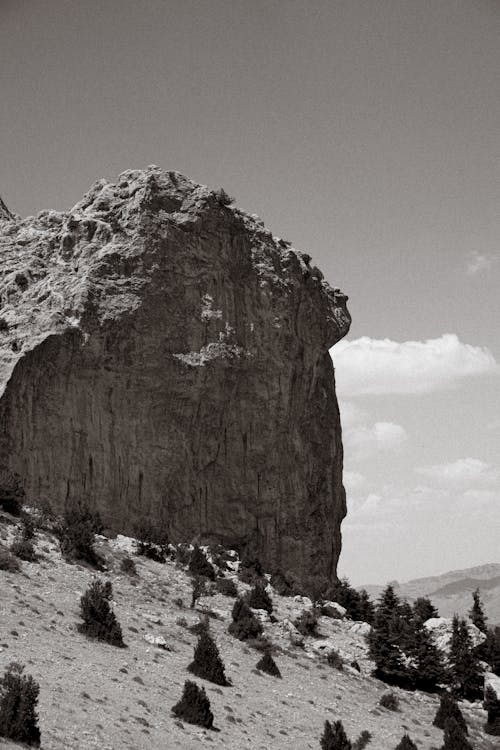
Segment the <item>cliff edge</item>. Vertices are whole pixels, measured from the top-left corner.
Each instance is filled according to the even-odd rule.
[[[58,509],[80,497],[97,506],[112,530],[130,532],[137,521],[146,517],[167,527],[173,540],[219,543],[257,554],[269,570],[283,569],[301,578],[315,575],[334,576],[340,549],[340,523],[345,514],[341,433],[330,347],[347,333],[350,322],[345,295],[329,286],[307,256],[271,234],[259,219],[231,206],[227,194],[191,182],[180,174],[153,168],[125,171],[114,184],[101,179],[70,212],[47,211],[21,221],[0,205],[0,466],[19,475],[30,502],[47,499]]]

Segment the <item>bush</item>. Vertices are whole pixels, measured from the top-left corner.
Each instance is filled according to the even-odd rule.
[[[30,746],[40,746],[40,731],[38,725],[37,707],[39,691],[39,684],[29,675],[23,675],[24,667],[14,662],[9,665],[0,681],[0,736]]]
[[[300,616],[295,619],[294,624],[298,631],[304,636],[313,636],[318,635],[317,629],[318,623],[318,616],[315,609],[309,609],[302,612]]]
[[[197,644],[195,648],[193,661],[188,667],[189,671],[201,678],[212,682],[218,685],[225,686],[229,684],[225,676],[225,668],[216,644],[205,626],[200,634]]]
[[[226,596],[233,598],[238,598],[238,589],[233,579],[223,578],[217,578],[215,582],[216,590],[220,593]]]
[[[13,555],[11,551],[4,546],[0,544],[0,570],[9,572],[16,573],[20,571],[20,566],[17,558]]]
[[[14,540],[11,546],[11,551],[13,555],[24,561],[31,562],[35,562],[37,558],[33,544],[32,540],[27,540],[22,538],[18,538]]]
[[[112,586],[110,581],[104,582],[96,579],[91,584],[80,600],[80,613],[84,623],[78,626],[79,632],[83,633],[89,637],[97,639],[118,647],[124,647],[122,630],[110,605],[112,597]]]
[[[270,675],[274,677],[281,678],[281,673],[272,656],[269,651],[266,651],[256,665],[256,668],[263,672]]]
[[[326,590],[325,598],[336,602],[342,606],[347,610],[347,614],[354,620],[364,621],[370,624],[373,622],[375,609],[374,605],[366,591],[367,590],[358,591],[351,586],[347,578],[343,578],[332,585]]]
[[[363,730],[357,740],[353,744],[353,750],[363,750],[368,745],[372,738],[372,736],[370,732],[366,730]]]
[[[198,545],[196,545],[193,550],[190,556],[188,568],[190,573],[194,576],[204,577],[209,580],[214,581],[216,577],[214,568]]]
[[[320,743],[322,750],[352,750],[352,744],[347,738],[346,734],[341,721],[335,721],[333,725],[328,721],[325,721],[324,731]]]
[[[495,736],[500,736],[500,702],[494,689],[489,684],[486,688],[483,704],[485,711],[487,711],[487,722],[484,727],[486,733]]]
[[[84,561],[97,568],[102,568],[102,560],[96,553],[94,549],[95,534],[102,532],[103,528],[99,512],[91,510],[85,503],[72,503],[65,509],[62,520],[57,529],[62,554],[68,559]]]
[[[279,595],[288,597],[300,594],[299,587],[291,580],[284,575],[282,571],[278,571],[271,576],[270,583],[273,588]]]
[[[160,563],[164,563],[169,555],[169,544],[168,533],[162,524],[156,525],[145,519],[134,527],[134,534],[137,538],[136,545],[136,550],[138,555],[147,557],[147,558]]]
[[[418,750],[417,746],[410,738],[408,734],[405,734],[394,750]]]
[[[9,325],[7,320],[2,316],[0,318],[0,332],[7,332],[9,329]]]
[[[195,607],[196,602],[201,596],[206,594],[206,585],[207,581],[206,577],[198,575],[194,575],[191,582],[192,584],[191,609]]]
[[[260,561],[256,558],[244,556],[240,563],[238,574],[238,578],[243,582],[252,585],[258,582],[261,582],[263,577],[263,570]]]
[[[441,695],[439,706],[433,721],[433,725],[444,730],[446,722],[450,719],[454,719],[461,728],[464,733],[468,733],[467,725],[456,700],[450,693],[446,692]]]
[[[444,729],[444,743],[441,750],[473,750],[462,729],[458,723],[453,718],[449,718],[446,722]]]
[[[260,636],[263,631],[261,623],[257,620],[245,601],[239,598],[235,602],[232,611],[232,621],[228,629],[230,634],[242,641]]]
[[[394,711],[399,711],[399,700],[397,696],[391,692],[387,692],[389,693],[384,693],[381,697],[379,701],[379,705],[389,710]]]
[[[0,507],[6,512],[12,515],[18,516],[21,512],[25,497],[25,493],[18,475],[12,472],[3,469],[0,473]]]
[[[137,576],[137,570],[135,562],[131,557],[125,556],[121,561],[120,566],[120,570],[127,575],[132,576]]]
[[[187,680],[184,685],[183,694],[180,700],[172,709],[173,713],[180,718],[190,723],[195,724],[210,729],[213,725],[213,714],[210,709],[210,702],[205,692],[204,688],[199,688],[196,683]]]
[[[259,582],[255,584],[248,594],[246,595],[245,599],[249,607],[256,609],[261,609],[267,611],[269,615],[272,613],[273,607],[272,599],[267,592],[263,584]]]
[[[342,672],[344,667],[344,662],[340,654],[334,649],[328,653],[327,659],[327,663],[332,667]]]

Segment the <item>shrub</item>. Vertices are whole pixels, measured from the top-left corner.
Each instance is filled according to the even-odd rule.
[[[137,539],[136,544],[136,551],[139,556],[144,556],[156,562],[164,563],[169,555],[169,546],[168,532],[162,524],[155,525],[150,520],[144,519],[134,527],[134,533]]]
[[[352,744],[347,738],[346,734],[341,721],[335,721],[333,725],[328,721],[325,721],[324,731],[320,743],[322,750],[352,750]]]
[[[346,577],[329,586],[325,593],[325,598],[336,602],[345,608],[349,616],[354,620],[366,621],[371,624],[374,618],[375,607],[365,589],[359,592],[352,586]]]
[[[302,612],[300,616],[296,618],[293,624],[302,635],[307,636],[313,636],[317,635],[318,617],[316,609],[309,609]]]
[[[269,651],[266,651],[256,665],[256,668],[274,677],[281,678],[281,673],[272,656]]]
[[[370,732],[366,730],[363,730],[357,740],[353,744],[353,750],[363,750],[368,745],[372,738],[372,736]]]
[[[212,682],[218,685],[225,686],[229,684],[225,676],[225,668],[216,644],[209,632],[208,628],[204,628],[200,634],[197,644],[195,648],[193,661],[188,667],[189,671],[199,677]]]
[[[125,556],[121,561],[120,566],[120,570],[127,575],[133,576],[137,576],[137,570],[135,562],[131,557]]]
[[[91,638],[97,639],[118,647],[124,647],[121,627],[109,603],[112,598],[112,586],[110,581],[104,582],[96,579],[91,584],[80,600],[80,613],[84,623],[78,626],[78,630]]]
[[[387,692],[389,693],[384,693],[381,697],[379,701],[379,705],[389,710],[394,711],[398,711],[399,707],[399,700],[397,696],[391,692]]]
[[[62,554],[68,559],[84,561],[97,568],[102,567],[102,560],[96,553],[94,549],[95,533],[102,533],[103,527],[99,513],[92,510],[84,503],[71,503],[65,510],[61,521],[57,529]]]
[[[11,551],[4,546],[0,544],[0,570],[15,573],[19,572],[20,566],[17,558],[13,555]]]
[[[215,581],[215,572],[214,568],[198,545],[196,545],[193,550],[190,556],[188,568],[190,573],[194,576],[203,577],[212,581]]]
[[[37,558],[33,544],[32,540],[27,540],[19,537],[14,540],[11,546],[11,551],[13,555],[24,561],[31,562],[35,562]]]
[[[270,583],[274,590],[281,596],[292,596],[300,594],[299,587],[291,580],[284,575],[282,571],[278,571],[271,576]]]
[[[215,582],[216,590],[220,593],[224,595],[235,599],[238,595],[238,589],[233,579],[223,578],[217,578]]]
[[[245,599],[249,607],[256,609],[261,609],[266,611],[271,615],[273,608],[272,600],[262,583],[258,582],[253,587],[247,595]]]
[[[342,672],[344,667],[344,662],[342,657],[336,650],[332,649],[328,654],[327,659],[327,663],[332,667]]]
[[[180,718],[190,723],[198,725],[210,729],[213,725],[213,714],[210,709],[210,702],[205,692],[204,688],[199,688],[196,683],[187,680],[184,685],[183,693],[181,699],[172,709],[173,713]]]
[[[185,544],[178,544],[175,549],[175,557],[176,565],[180,567],[184,567],[188,566],[191,556],[191,551],[189,545]]]
[[[14,662],[9,665],[0,681],[0,736],[30,746],[40,746],[40,731],[38,725],[37,706],[39,691],[39,684],[29,675],[23,675],[24,667]]]
[[[263,570],[260,561],[256,558],[248,556],[244,556],[240,563],[238,574],[239,579],[243,582],[252,585],[262,580],[263,576]]]
[[[242,641],[258,637],[263,631],[261,623],[256,618],[246,603],[239,597],[235,602],[232,611],[232,621],[228,629],[230,634]]]
[[[417,746],[410,738],[408,734],[405,734],[394,750],[418,750]]]
[[[206,577],[198,575],[194,575],[191,582],[192,586],[191,608],[194,608],[197,600],[203,595],[206,594],[206,585],[207,581]]]
[[[494,689],[489,684],[486,688],[483,704],[485,711],[487,711],[487,722],[484,726],[485,732],[491,735],[500,736],[500,702]]]
[[[9,329],[9,325],[7,320],[2,316],[0,318],[0,332],[7,332]]]
[[[441,750],[472,750],[472,748],[459,724],[453,719],[453,718],[449,718],[446,722],[444,729],[444,742]]]
[[[0,473],[0,507],[9,514],[17,516],[21,513],[25,495],[19,476],[12,472],[3,469]]]
[[[449,692],[444,692],[440,698],[440,704],[433,721],[433,725],[444,730],[447,719],[454,719],[461,728],[464,733],[468,733],[467,725],[456,700]]]

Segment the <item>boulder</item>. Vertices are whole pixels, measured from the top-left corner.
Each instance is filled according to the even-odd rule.
[[[298,646],[302,647],[304,645],[305,637],[300,633],[291,620],[285,618],[280,624],[281,629],[287,634],[292,645]]]
[[[488,687],[492,688],[495,693],[498,700],[500,701],[500,677],[495,674],[491,672],[486,672],[484,675],[484,692],[486,693],[487,686]]]
[[[346,617],[347,611],[344,607],[336,602],[331,601],[327,600],[328,601],[324,601],[321,607],[322,614],[328,617],[335,619],[343,619]]]
[[[19,476],[30,504],[45,496],[58,512],[73,501],[85,500],[98,507],[104,522],[113,531],[130,535],[139,521],[151,521],[166,528],[173,543],[192,539],[250,552],[271,572],[282,569],[298,580],[315,575],[333,579],[341,547],[340,526],[346,511],[342,475],[342,442],[333,366],[328,350],[348,332],[350,321],[345,295],[331,286],[310,266],[310,257],[271,234],[259,220],[232,206],[223,192],[198,185],[177,172],[151,168],[123,172],[114,183],[100,179],[69,212],[44,211],[23,221],[1,208],[0,241],[0,467]]]
[[[428,619],[424,624],[427,630],[431,633],[434,644],[447,655],[449,653],[452,631],[452,619],[441,617]],[[474,648],[480,645],[486,640],[486,635],[481,631],[471,622],[467,622],[467,628]]]
[[[147,633],[143,636],[145,641],[154,646],[160,648],[164,650],[169,650],[167,644],[166,640],[161,636],[155,635]]]

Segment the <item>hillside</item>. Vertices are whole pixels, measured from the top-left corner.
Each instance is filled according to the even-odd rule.
[[[500,624],[500,563],[492,563],[455,571],[450,571],[440,575],[424,578],[420,578],[401,583],[396,581],[391,582],[395,587],[399,595],[411,601],[420,596],[429,596],[443,617],[451,617],[455,613],[466,616],[472,605],[472,593],[476,588],[480,589],[485,611],[489,619],[490,624]],[[379,595],[385,586],[379,585],[368,585],[364,587],[375,600]]]
[[[372,750],[392,750],[407,731],[422,750],[431,750],[442,745],[442,732],[431,725],[439,699],[424,693],[394,689],[400,700],[400,710],[394,713],[377,705],[387,686],[370,676],[371,664],[366,655],[366,645],[356,623],[320,617],[320,638],[306,638],[305,648],[291,645],[283,620],[296,616],[304,608],[304,600],[273,595],[277,623],[265,623],[265,633],[277,647],[275,658],[283,677],[279,680],[254,669],[261,653],[227,634],[233,600],[220,594],[200,599],[195,610],[189,607],[191,588],[187,572],[172,561],[162,564],[136,556],[137,577],[121,573],[120,561],[135,549],[130,538],[98,539],[98,547],[109,569],[101,576],[112,581],[115,613],[122,626],[126,650],[86,639],[78,630],[80,597],[96,574],[84,565],[63,562],[55,538],[44,533],[37,537],[38,563],[22,563],[22,573],[0,572],[1,597],[0,674],[10,661],[21,661],[40,684],[39,711],[43,750],[135,750],[139,748],[196,750],[208,743],[213,749],[318,750],[325,720],[342,719],[349,737],[355,740],[363,729],[372,733]],[[215,731],[204,730],[173,718],[170,708],[179,700],[185,680],[193,677],[187,670],[197,638],[187,629],[206,612],[210,613],[210,627],[220,649],[232,686],[222,688],[194,677],[196,683],[205,685],[215,718]],[[485,715],[480,705],[463,702],[462,708],[469,723],[474,750],[493,750],[493,744],[479,731]],[[318,654],[321,647],[332,642],[347,662],[343,672],[329,666]],[[148,643],[144,636],[163,636],[167,645],[166,651]],[[12,539],[13,525],[0,524],[2,540]],[[353,658],[359,662],[360,674],[348,664]],[[249,587],[237,581],[240,592]],[[1,748],[15,747],[0,740]]]

